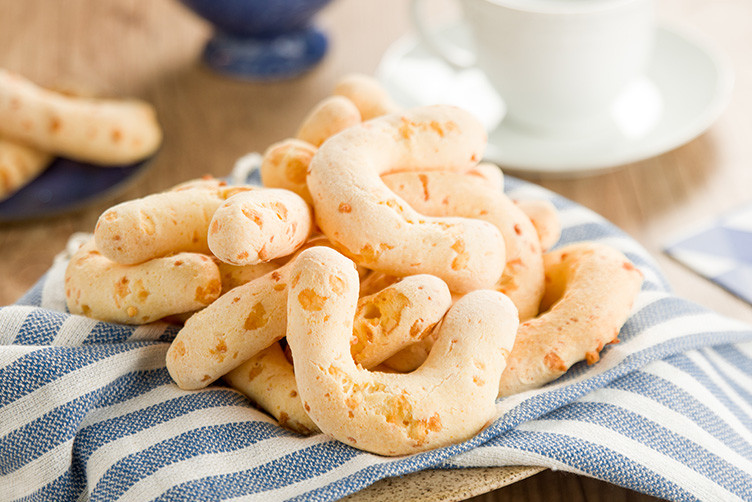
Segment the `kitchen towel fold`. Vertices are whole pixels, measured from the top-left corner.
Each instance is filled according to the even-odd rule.
[[[563,229],[560,245],[588,239],[610,244],[625,253],[646,277],[631,317],[620,332],[621,343],[607,347],[597,365],[578,364],[560,379],[540,389],[498,400],[498,419],[474,438],[461,444],[406,457],[388,458],[361,452],[320,434],[306,438],[280,428],[239,393],[218,384],[196,392],[183,391],[172,383],[164,365],[165,352],[179,327],[159,322],[139,327],[111,324],[69,314],[64,303],[63,276],[70,252],[61,252],[51,269],[16,305],[0,308],[0,495],[11,500],[333,500],[359,490],[382,478],[433,468],[459,468],[480,466],[533,465],[579,473],[670,500],[752,500],[752,327],[721,316],[675,296],[648,253],[626,235],[596,214],[537,186],[508,177],[506,190],[512,198],[549,199],[559,208]]]

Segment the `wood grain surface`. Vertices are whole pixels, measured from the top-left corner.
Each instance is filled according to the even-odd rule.
[[[238,157],[251,151],[261,151],[273,142],[291,135],[309,109],[330,92],[336,80],[349,71],[373,73],[385,49],[411,29],[405,0],[336,0],[319,15],[318,23],[330,33],[330,50],[320,65],[302,77],[277,83],[236,82],[213,74],[201,65],[198,57],[211,28],[174,0],[23,0],[0,0],[0,66],[21,73],[43,85],[113,96],[136,96],[154,103],[165,132],[164,145],[149,169],[120,193],[77,212],[43,220],[0,226],[0,305],[12,304],[46,271],[73,231],[92,231],[98,215],[113,203],[140,197],[202,174],[226,175]],[[722,50],[734,66],[737,81],[729,107],[707,132],[680,148],[651,159],[595,176],[573,179],[525,177],[596,211],[630,234],[657,259],[675,290],[681,295],[730,316],[752,322],[752,307],[689,271],[661,253],[669,236],[702,220],[752,200],[752,58],[748,55],[752,42],[752,1],[658,0],[660,21],[699,31]],[[473,499],[487,501],[525,500],[546,501],[650,500],[646,496],[585,477],[547,471]],[[441,494],[432,500],[457,500],[495,487],[479,480],[475,491]],[[451,5],[436,9],[453,12]]]

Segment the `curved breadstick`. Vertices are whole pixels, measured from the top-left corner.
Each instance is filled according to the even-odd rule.
[[[345,129],[361,122],[360,112],[353,102],[343,96],[330,96],[319,102],[304,120],[297,133],[296,138],[318,147],[331,136]]]
[[[486,137],[482,126],[468,113],[450,106],[435,106],[414,109],[401,116],[389,115],[349,128],[326,141],[314,156],[309,168],[308,185],[314,204],[317,223],[325,235],[359,264],[379,271],[401,276],[427,273],[443,279],[453,291],[464,293],[478,288],[491,287],[500,277],[505,264],[503,240],[498,230],[488,222],[463,218],[431,218],[418,213],[385,186],[379,176],[394,169],[424,170],[437,168],[462,171],[476,164],[485,145]]]
[[[469,169],[465,174],[475,178],[482,182],[487,186],[503,192],[504,188],[504,176],[502,170],[495,164],[484,162],[482,162],[477,165]]]
[[[67,306],[70,312],[106,321],[130,324],[142,324],[160,319],[166,316],[193,311],[204,307],[214,301],[220,294],[220,280],[218,268],[211,259],[205,255],[190,253],[180,253],[167,258],[156,259],[137,265],[122,265],[114,263],[99,253],[92,239],[80,248],[71,259],[65,272],[65,290]]]
[[[105,211],[98,220],[94,232],[97,247],[101,253],[117,263],[132,264],[182,251],[205,253],[210,253],[207,241],[207,233],[212,216],[218,207],[228,198],[236,193],[254,189],[247,186],[219,186],[215,188],[175,190],[151,195],[119,204]]]
[[[178,333],[167,353],[167,367],[174,381],[182,388],[191,390],[205,387],[284,336],[286,327],[287,280],[293,261],[250,282],[237,287],[224,294],[206,308],[192,316]],[[366,363],[378,364],[408,343],[424,336],[446,311],[448,290],[438,279],[426,275],[392,286],[381,294],[362,299],[357,324],[364,335],[370,334],[380,344],[374,350],[364,343],[357,345],[357,351]],[[376,309],[384,317],[374,324]],[[397,298],[396,305],[391,305],[388,300]],[[385,339],[389,335],[393,337],[392,343]],[[353,343],[360,339],[354,336]]]
[[[208,230],[208,245],[216,257],[225,262],[234,265],[253,265],[291,254],[304,243],[312,230],[312,216],[308,204],[293,192],[279,189],[260,189],[235,194],[220,205],[214,213]]]
[[[286,323],[287,279],[290,263],[259,278],[235,288],[224,294],[208,307],[193,315],[179,332],[167,352],[166,361],[168,371],[179,387],[190,390],[203,388],[249,359],[268,346],[285,336]]]
[[[451,295],[445,283],[436,277],[428,275],[409,276],[373,294],[359,299],[355,317],[351,342],[351,353],[355,363],[367,368],[373,368],[405,347],[424,338],[442,318],[452,303]]]
[[[231,386],[244,394],[274,417],[279,423],[283,427],[307,436],[320,430],[308,416],[298,395],[293,366],[287,359],[278,342],[273,344],[227,374],[222,378]]]
[[[9,197],[26,185],[43,171],[51,163],[52,155],[22,144],[0,138],[0,201]]]
[[[501,377],[499,395],[505,396],[538,387],[559,377],[576,362],[585,358],[590,365],[599,360],[599,353],[607,343],[617,343],[619,330],[628,317],[642,281],[642,275],[622,253],[603,244],[582,242],[550,252],[544,256],[547,288],[541,307],[545,311],[537,317],[521,324],[506,369]]]
[[[264,153],[260,171],[262,182],[265,187],[287,189],[297,194],[308,203],[313,204],[306,182],[306,173],[312,158],[317,151],[316,147],[305,141],[290,138],[271,145]]]
[[[451,309],[442,323],[439,339],[425,364],[414,373],[407,375],[369,372],[356,366],[349,353],[349,341],[358,295],[358,279],[353,263],[332,250],[318,247],[303,252],[296,261],[291,277],[288,305],[288,339],[295,361],[295,375],[304,408],[322,431],[351,446],[384,455],[399,455],[422,451],[466,440],[487,425],[495,413],[496,382],[502,370],[517,327],[517,314],[511,302],[500,293],[489,291],[475,291],[465,296]]]
[[[540,240],[542,249],[546,251],[554,246],[559,240],[561,233],[561,225],[556,208],[550,201],[544,200],[515,200],[515,204],[528,216],[536,230]]]
[[[520,319],[524,320],[537,315],[540,301],[544,290],[544,277],[542,256],[538,235],[528,217],[503,193],[492,187],[482,186],[464,174],[448,172],[434,172],[418,173],[405,172],[385,175],[382,179],[387,186],[420,213],[432,216],[460,216],[488,221],[498,228],[504,238],[506,265],[501,279],[494,288],[508,295],[519,311]]]
[[[394,103],[388,93],[376,79],[370,76],[362,74],[350,74],[341,79],[336,85],[333,91],[333,95],[343,96],[349,99],[357,107],[363,120],[369,120],[378,116],[400,112],[400,108]]]
[[[142,101],[128,100],[94,99],[70,96],[42,88],[19,75],[0,69],[0,134],[48,152],[73,159],[105,165],[129,164],[148,157],[156,151],[162,141],[162,133],[152,106]]]
[[[427,334],[443,316],[451,304],[451,297],[445,283],[432,276],[423,275],[408,277],[369,297],[363,297],[359,299],[353,325],[353,335],[350,342],[350,350],[355,363],[367,368],[372,368],[408,344],[413,344]],[[293,367],[286,358],[278,343],[275,343],[224,376],[223,379],[257,403],[279,421],[281,426],[306,435],[320,430],[308,417],[298,396]]]

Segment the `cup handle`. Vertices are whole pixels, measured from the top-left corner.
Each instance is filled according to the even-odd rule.
[[[423,20],[423,0],[411,0],[410,5],[410,14],[411,20],[427,49],[437,57],[441,59],[455,70],[464,70],[475,66],[477,58],[474,52],[450,43],[440,38],[435,31],[426,26]]]

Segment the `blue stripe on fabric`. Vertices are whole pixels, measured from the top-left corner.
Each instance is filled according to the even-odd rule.
[[[541,455],[608,482],[672,501],[694,501],[697,499],[679,486],[650,469],[625,456],[610,449],[607,446],[556,433],[517,430],[515,429],[493,439],[479,448],[501,446]]]
[[[642,332],[655,326],[684,316],[708,313],[708,310],[690,302],[674,297],[667,296],[656,300],[640,309],[637,315],[631,316],[622,327],[619,333],[619,338],[622,342],[626,342]],[[589,371],[591,366],[582,361],[570,367],[568,371],[556,381],[564,382],[578,378]],[[608,343],[600,355],[605,356],[612,345]]]
[[[134,333],[138,326],[133,326],[111,323],[99,322],[94,326],[89,334],[82,343],[85,344],[100,344],[124,342]]]
[[[84,394],[59,406],[34,420],[0,438],[0,474],[7,474],[18,469],[75,436],[82,421],[96,408],[117,403],[141,394],[158,385],[164,385],[165,380],[169,380],[166,370],[153,370],[148,372],[141,371],[127,374],[100,388]]]
[[[154,342],[132,342],[122,344],[70,347],[45,347],[23,356],[12,363],[0,369],[0,382],[4,382],[0,389],[0,406],[4,406],[43,387],[67,374],[106,358],[132,350],[154,344]]]
[[[752,418],[748,415],[732,400],[727,396],[725,392],[712,381],[709,376],[684,354],[679,354],[665,360],[666,362],[673,366],[690,375],[702,385],[720,401],[748,430],[752,430]]]
[[[248,400],[238,393],[224,388],[211,388],[206,391],[198,393],[190,393],[186,395],[166,400],[162,402],[93,424],[82,429],[77,439],[76,452],[82,462],[86,463],[93,452],[110,442],[129,436],[195,411],[208,408],[238,407],[251,408]],[[249,421],[253,418],[249,415]]]
[[[492,426],[491,430],[503,430],[529,420],[535,419],[556,408],[573,401],[591,391],[604,386],[610,382],[644,366],[653,361],[666,358],[708,345],[737,343],[752,339],[752,331],[747,332],[709,332],[686,336],[664,342],[626,356],[621,363],[610,369],[579,382],[546,392],[544,387],[542,392],[533,396],[509,411]],[[588,367],[582,362],[570,368],[570,370],[554,382],[565,382],[577,374],[587,371]]]
[[[751,377],[752,377],[752,358],[747,356],[736,347],[729,345],[714,348],[715,352],[729,363],[733,365],[737,370]]]
[[[78,500],[86,485],[85,473],[78,470],[74,467],[72,468],[36,491],[22,498],[16,499],[16,502],[43,502],[71,500],[70,501]]]
[[[136,326],[122,325],[118,324],[101,322],[96,324],[90,333],[82,343],[86,345],[95,344],[120,343],[128,340],[134,333],[138,327]],[[163,332],[159,336],[154,338],[154,341],[167,342],[171,342],[183,326],[171,324],[166,324]]]
[[[256,468],[226,475],[208,477],[185,483],[168,490],[154,501],[187,500],[209,501],[269,491],[316,477],[339,467],[348,461],[365,453],[358,450],[338,444],[334,441],[323,442],[274,460]],[[305,500],[317,500],[306,494]]]
[[[616,432],[623,436],[631,439],[683,464],[692,470],[744,499],[752,498],[752,476],[730,463],[707,450],[700,445],[650,419],[610,403],[586,402],[574,402],[558,409],[545,416],[544,420],[571,420],[598,425]]]
[[[218,425],[207,425],[170,438],[146,449],[131,454],[120,460],[110,467],[91,491],[91,501],[112,500],[122,495],[139,480],[147,478],[162,468],[171,464],[207,454],[236,451],[268,439],[295,435],[273,424],[262,422],[243,422]]]
[[[682,415],[704,430],[725,446],[752,460],[752,445],[748,442],[724,421],[719,419],[717,414],[694,396],[683,389],[658,376],[640,371],[635,371],[610,383],[605,387],[625,391],[644,396]]]
[[[30,312],[21,326],[14,341],[14,345],[50,345],[59,331],[64,321],[68,318],[68,314],[42,309],[35,309]]]
[[[713,350],[708,348],[700,351],[700,352],[705,358],[708,364],[715,370],[717,375],[746,403],[752,403],[752,392],[741,385],[732,377],[726,374],[718,365],[715,361],[706,355],[708,351]]]

